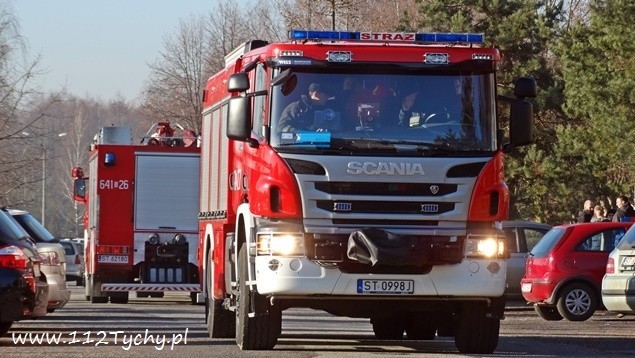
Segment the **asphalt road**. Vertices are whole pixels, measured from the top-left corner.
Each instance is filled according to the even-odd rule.
[[[282,336],[273,351],[244,352],[239,350],[232,339],[209,339],[204,323],[204,307],[190,305],[188,294],[170,294],[162,299],[137,299],[132,295],[129,304],[91,304],[85,301],[82,288],[73,286],[72,300],[63,308],[40,319],[16,323],[7,336],[0,338],[0,352],[3,357],[190,357],[216,356],[221,357],[337,357],[436,356],[459,355],[451,338],[438,338],[433,341],[383,341],[375,340],[368,320],[335,317],[319,311],[296,309],[284,311]],[[538,318],[532,309],[517,301],[510,304],[501,325],[501,335],[495,357],[593,356],[616,357],[635,355],[635,316],[618,317],[605,311],[598,312],[587,322],[548,322]]]

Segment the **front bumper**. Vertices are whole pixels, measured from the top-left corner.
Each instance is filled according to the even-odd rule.
[[[506,264],[505,260],[465,259],[461,263],[449,265],[435,265],[428,273],[412,274],[345,273],[336,267],[321,266],[305,257],[257,256],[255,260],[256,279],[257,289],[260,294],[279,297],[304,295],[311,296],[351,296],[382,297],[387,296],[400,297],[393,294],[376,294],[358,293],[358,280],[370,279],[377,280],[412,280],[414,284],[414,293],[400,295],[412,297],[501,297],[505,291]]]
[[[71,294],[70,289],[67,288],[65,275],[57,274],[45,274],[49,288],[48,287],[47,310],[56,309],[64,307],[69,300]]]

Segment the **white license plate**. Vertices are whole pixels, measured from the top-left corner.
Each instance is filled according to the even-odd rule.
[[[357,293],[362,294],[414,294],[414,280],[379,280],[357,279]]]
[[[521,286],[521,292],[526,293],[530,293],[532,289],[532,284],[530,283],[522,283]]]
[[[622,262],[622,266],[634,266],[635,264],[635,256],[630,256],[628,257],[624,257]]]
[[[101,263],[112,263],[127,264],[128,262],[128,256],[126,255],[98,255],[98,262]]]

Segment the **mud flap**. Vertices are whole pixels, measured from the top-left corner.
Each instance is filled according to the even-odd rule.
[[[373,266],[423,266],[432,258],[432,247],[430,243],[422,239],[404,235],[398,235],[384,230],[372,228],[365,228],[355,231],[350,234],[347,247],[347,255],[349,259]]]

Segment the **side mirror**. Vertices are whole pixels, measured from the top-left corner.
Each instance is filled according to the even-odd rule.
[[[229,92],[243,92],[248,90],[250,86],[248,77],[246,73],[235,73],[230,76],[228,80],[227,88]]]
[[[86,182],[85,178],[76,178],[74,181],[74,186],[73,199],[76,201],[82,202],[86,202]]]
[[[533,116],[533,107],[531,103],[524,98],[528,97],[533,98],[537,96],[537,86],[535,80],[529,77],[520,77],[515,81],[514,94],[517,98],[511,102],[510,113],[510,141],[509,145],[513,148],[530,144],[533,140],[532,132]]]
[[[228,113],[226,134],[228,138],[244,142],[251,138],[251,124],[250,120],[251,106],[251,98],[238,96],[230,98],[229,103],[229,109]]]

